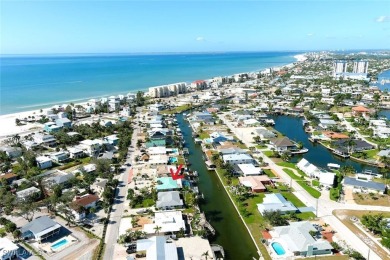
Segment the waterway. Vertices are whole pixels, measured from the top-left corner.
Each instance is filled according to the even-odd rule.
[[[379,116],[387,118],[389,121],[390,119],[390,110],[383,110],[379,112]]]
[[[200,204],[200,208],[205,214],[207,219],[216,231],[216,235],[209,242],[219,244],[224,248],[226,259],[249,259],[258,258],[257,249],[228,196],[217,176],[215,172],[207,170],[203,157],[203,153],[199,145],[195,145],[192,136],[192,130],[188,122],[185,121],[182,114],[178,114],[177,117],[178,124],[182,132],[185,142],[185,146],[190,150],[189,161],[191,169],[198,172],[199,176],[199,190],[204,196],[204,202]]]
[[[280,115],[278,116],[269,116],[275,120],[275,129],[289,138],[297,142],[301,141],[303,143],[304,147],[309,149],[309,151],[303,155],[295,156],[292,159],[293,162],[297,162],[303,157],[311,163],[319,167],[323,168],[327,168],[327,163],[334,163],[338,164],[342,166],[346,165],[350,165],[354,167],[356,171],[361,172],[365,170],[371,170],[374,172],[378,172],[377,168],[356,162],[349,159],[344,159],[335,155],[323,146],[320,144],[313,143],[308,140],[309,134],[306,133],[302,125],[302,118],[291,116]]]

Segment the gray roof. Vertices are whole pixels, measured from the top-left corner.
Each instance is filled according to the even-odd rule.
[[[177,249],[175,244],[173,243],[167,243],[166,238],[163,236],[156,236],[148,239],[144,239],[140,240],[137,241],[137,251],[146,251],[146,259],[149,260],[177,260],[178,258]]]
[[[309,231],[317,231],[314,227],[310,222],[306,221],[300,222],[291,222],[289,226],[285,226],[275,227],[274,230],[288,247],[288,249],[294,252],[298,251],[301,252],[305,252],[308,250],[308,246],[311,245],[318,250],[324,250],[328,249],[329,250],[333,248],[328,241],[324,240],[316,240],[310,235]]]
[[[352,186],[365,188],[380,191],[385,191],[386,187],[386,185],[385,184],[371,181],[365,181],[349,177],[345,177],[344,180],[344,185],[350,185]]]
[[[290,147],[295,146],[288,137],[284,137],[282,138],[275,138],[270,140],[270,142],[276,146],[277,147]]]
[[[180,198],[180,195],[178,191],[170,191],[166,192],[159,192],[158,195],[158,199],[156,205],[158,208],[165,207],[183,206],[183,202]]]
[[[35,234],[39,233],[49,228],[53,227],[58,224],[47,216],[42,216],[38,218],[37,218],[23,226],[22,228],[21,226],[21,232],[24,233],[30,231]]]

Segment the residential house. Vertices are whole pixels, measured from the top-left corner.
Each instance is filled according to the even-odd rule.
[[[321,128],[326,129],[331,128],[337,126],[337,122],[331,119],[319,119],[320,122],[319,125]]]
[[[67,118],[59,118],[55,120],[56,125],[62,128],[71,128],[72,126],[72,122]]]
[[[16,196],[18,200],[23,200],[23,201],[27,199],[35,194],[40,194],[41,190],[35,187],[31,187],[17,192],[16,191]]]
[[[177,191],[169,191],[165,192],[158,192],[157,196],[158,198],[156,204],[156,208],[163,209],[183,208],[183,201],[180,197],[180,193]]]
[[[296,146],[290,139],[286,137],[281,137],[283,138],[276,138],[270,139],[270,143],[276,151],[282,153],[291,151],[296,150]]]
[[[313,232],[319,232],[310,222],[306,221],[302,221],[300,222],[291,222],[289,226],[284,226],[274,227],[270,233],[272,237],[271,244],[273,240],[274,241],[278,241],[284,248],[290,252],[292,252],[294,256],[307,256],[305,257],[320,255],[328,255],[332,254],[332,250],[333,248],[327,240],[314,238],[310,233]]]
[[[12,173],[3,173],[5,174],[0,174],[0,187],[1,185],[1,180],[5,179],[4,180],[8,183],[6,184],[10,184],[17,179],[18,176],[16,174]]]
[[[262,169],[258,167],[256,167],[251,163],[249,164],[236,164],[234,167],[235,172],[241,175],[246,176],[261,175],[262,173]]]
[[[366,117],[370,112],[371,111],[367,108],[363,106],[357,106],[352,108],[352,114],[355,116],[361,116]]]
[[[262,215],[265,211],[279,211],[283,214],[294,213],[292,212],[297,212],[298,210],[292,203],[288,201],[279,193],[273,193],[269,194],[265,194],[265,196],[263,200],[263,203],[257,205],[259,211]]]
[[[45,185],[49,188],[56,184],[60,184],[64,183],[68,181],[72,178],[74,178],[74,175],[71,173],[69,173],[62,171],[54,169],[55,170],[50,170],[42,174],[41,176],[44,176],[44,181]]]
[[[119,142],[119,137],[118,139],[117,135],[112,135],[104,137],[104,140],[109,144],[115,146],[117,146]]]
[[[96,140],[92,140],[89,139],[81,141],[79,147],[84,150],[84,151],[88,156],[93,157],[97,157],[99,154],[101,150],[101,148],[100,141],[95,139]]]
[[[372,181],[368,179],[359,178],[345,177],[342,182],[344,186],[350,187],[353,188],[354,193],[355,192],[374,193],[385,193],[386,189],[386,185],[382,183]]]
[[[86,215],[85,209],[95,208],[97,207],[97,203],[99,200],[99,196],[92,194],[88,194],[80,197],[76,196],[75,200],[72,203],[71,208],[76,221],[80,221],[84,219]]]
[[[44,156],[40,156],[36,157],[37,166],[41,169],[45,169],[53,167],[52,166],[52,159],[48,157]]]
[[[182,188],[182,181],[181,179],[173,180],[173,178],[171,177],[158,177],[157,180],[156,190],[159,191],[170,191],[180,189]]]
[[[175,244],[166,240],[165,236],[153,236],[153,237],[146,239],[137,240],[137,245],[136,249],[137,253],[146,253],[146,260],[178,260],[178,250]]]
[[[54,221],[50,218],[47,216],[40,216],[42,217],[38,217],[32,221],[23,226],[20,230],[22,234],[22,238],[25,239],[36,239],[34,240],[40,242],[50,237],[52,237],[59,234],[60,233],[61,225]]]
[[[164,211],[162,212],[155,212],[154,220],[153,223],[149,224],[145,224],[143,227],[143,231],[148,234],[155,234],[156,232],[156,226],[160,227],[159,233],[172,233],[180,231],[181,229],[184,230],[186,229],[184,220],[183,219],[182,212],[180,211]]]
[[[164,139],[154,139],[156,140],[151,140],[145,143],[146,148],[155,147],[165,147],[166,145],[166,140]]]
[[[108,180],[106,179],[97,178],[95,182],[91,185],[91,189],[100,197],[102,197],[102,195],[107,184]]]
[[[69,157],[73,159],[76,159],[84,157],[84,151],[82,149],[75,147],[70,147],[67,149],[69,153]]]
[[[48,122],[44,124],[44,130],[48,133],[57,132],[62,129],[62,127],[57,125],[56,123],[52,122]]]
[[[50,157],[54,162],[61,163],[65,162],[69,160],[69,153],[64,151],[61,151],[53,153],[50,155]]]
[[[0,240],[0,260],[4,260],[19,259],[19,255],[18,253],[19,247],[18,245],[14,243],[6,237],[1,237]]]
[[[20,147],[16,147],[4,146],[2,147],[0,147],[0,151],[1,151],[5,152],[8,157],[12,159],[14,159],[20,157],[22,154],[22,149]]]
[[[258,135],[261,139],[262,140],[266,140],[271,139],[276,137],[276,134],[273,132],[265,128],[260,128],[256,129],[257,136]]]
[[[238,154],[226,154],[222,156],[224,162],[227,163],[234,165],[239,164],[249,164],[254,162],[253,158],[249,155],[245,153],[242,153]]]
[[[263,192],[267,190],[267,189],[265,185],[273,183],[272,182],[267,175],[261,175],[259,176],[251,176],[239,177],[239,180],[240,184],[245,186],[251,188],[252,192],[256,193],[259,192]]]
[[[338,147],[334,149],[341,151],[339,152],[348,153],[359,152],[367,150],[370,150],[375,148],[374,145],[362,140],[354,139],[350,143],[349,140],[348,140],[342,139],[344,140],[338,140],[334,142],[335,147]]]
[[[33,138],[34,138],[34,141],[38,144],[47,146],[52,147],[54,147],[56,144],[56,140],[54,136],[53,135],[45,134],[36,133]]]

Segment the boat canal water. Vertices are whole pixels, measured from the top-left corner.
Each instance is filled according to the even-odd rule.
[[[334,154],[322,145],[317,143],[313,143],[308,140],[309,134],[307,134],[302,126],[302,118],[292,116],[280,115],[274,115],[269,117],[275,120],[275,124],[274,128],[278,131],[292,140],[297,142],[301,141],[303,143],[304,147],[310,149],[307,153],[300,155],[294,156],[291,161],[294,162],[298,162],[301,158],[305,158],[307,160],[311,163],[319,167],[323,168],[327,168],[327,164],[330,163],[338,164],[342,166],[347,165],[354,167],[356,171],[361,172],[367,170],[371,170],[374,172],[378,172],[378,169],[375,167],[363,164],[353,161],[350,159],[344,159]]]
[[[216,231],[216,235],[210,239],[210,243],[215,243],[220,245],[224,248],[225,254],[225,259],[254,259],[258,259],[257,249],[234,207],[215,172],[207,170],[203,157],[203,153],[199,145],[196,145],[192,137],[192,130],[188,122],[185,121],[183,114],[177,114],[177,121],[183,135],[185,142],[185,147],[189,149],[190,153],[188,159],[191,169],[198,172],[199,176],[199,192],[203,194],[204,200],[200,205],[201,211],[205,213],[207,219]]]

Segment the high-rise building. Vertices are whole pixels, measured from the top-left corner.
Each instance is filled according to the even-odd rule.
[[[368,73],[368,61],[355,61],[353,67],[353,73]]]
[[[333,65],[333,73],[335,74],[346,73],[347,71],[347,62],[345,61],[335,61]]]

